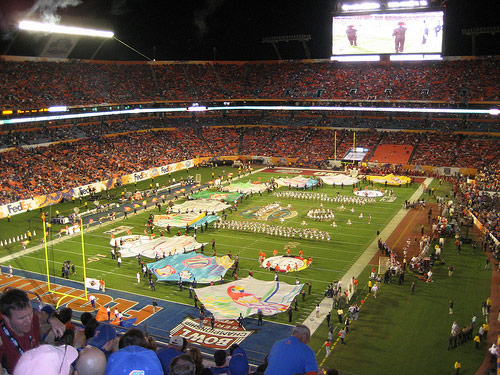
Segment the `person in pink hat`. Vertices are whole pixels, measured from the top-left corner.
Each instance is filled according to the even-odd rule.
[[[19,360],[14,370],[13,375],[32,375],[35,368],[37,373],[47,375],[70,375],[71,365],[78,357],[78,352],[74,347],[67,345],[60,346],[46,345],[41,345],[24,353]]]

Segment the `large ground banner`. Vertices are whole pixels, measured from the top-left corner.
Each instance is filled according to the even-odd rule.
[[[366,180],[372,181],[376,183],[385,184],[395,186],[407,184],[411,183],[411,178],[406,176],[396,176],[393,174],[388,174],[390,175],[380,176],[376,176],[370,175],[366,176]]]
[[[231,184],[224,186],[222,190],[226,192],[236,192],[244,194],[257,193],[266,192],[267,188],[266,184],[262,183],[253,183],[251,181],[247,182],[232,182]]]
[[[230,202],[236,202],[239,198],[243,196],[244,195],[236,192],[218,192],[206,190],[207,191],[202,191],[192,194],[191,197],[193,199],[207,199],[223,201]]]
[[[304,284],[292,285],[282,282],[257,280],[249,276],[249,277],[226,284],[212,286],[196,289],[196,294],[199,299],[205,306],[217,319],[222,318],[237,319],[241,313],[244,318],[256,314],[260,311],[265,315],[273,315],[287,311],[294,299],[300,292]]]
[[[172,212],[183,213],[187,213],[191,212],[195,213],[210,212],[218,212],[226,209],[232,206],[231,205],[218,200],[208,199],[197,199],[195,200],[187,200],[181,204],[177,204],[172,207]]]
[[[280,186],[284,186],[288,187],[290,186],[296,188],[312,188],[310,187],[315,186],[318,184],[318,180],[311,178],[307,178],[300,175],[294,177],[288,178],[290,177],[276,179],[276,183]]]
[[[198,321],[186,317],[182,322],[171,330],[170,331],[170,336],[178,335],[188,340],[188,342],[200,345],[204,347],[223,350],[227,350],[234,344],[242,344],[240,343],[255,331],[245,329],[244,327],[240,327],[237,321],[230,319],[215,320],[214,330],[211,327],[209,318],[204,319],[202,326]]]
[[[142,256],[150,258],[158,257],[162,258],[164,254],[168,256],[185,253],[199,248],[203,245],[190,236],[180,236],[168,237],[150,238],[149,236],[139,235],[129,235],[110,239],[110,245],[113,246],[117,245],[120,253],[122,257],[135,257],[140,254]]]
[[[189,253],[174,255],[152,263],[147,264],[148,269],[157,276],[158,280],[171,281],[179,281],[179,279],[186,282],[190,282],[195,280],[199,283],[209,283],[212,281],[219,281],[233,264],[233,260],[228,256],[219,257],[215,256],[206,256],[203,254],[198,254],[194,252]]]
[[[358,183],[360,179],[343,174],[334,174],[336,175],[331,175],[319,176],[323,183],[329,185],[346,185],[344,186],[350,185],[354,185]]]
[[[192,229],[196,223],[199,227],[207,222],[210,223],[219,219],[216,215],[206,215],[203,213],[194,212],[192,213],[176,213],[170,214],[154,215],[153,222],[156,227],[166,228],[168,226],[181,228],[185,228],[187,224]]]

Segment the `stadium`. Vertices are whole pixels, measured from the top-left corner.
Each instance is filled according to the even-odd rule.
[[[496,27],[471,27],[461,32],[472,39],[472,54],[454,56],[446,25],[456,10],[443,1],[389,2],[338,1],[329,14],[329,58],[312,58],[307,46],[312,36],[303,34],[263,38],[261,43],[278,55],[270,59],[218,60],[194,59],[166,60],[151,58],[111,34],[66,36],[67,29],[37,31],[17,30],[0,55],[0,266],[2,326],[0,352],[6,374],[23,365],[24,351],[67,345],[57,370],[61,373],[69,347],[81,350],[74,367],[81,375],[94,346],[106,354],[102,368],[88,373],[132,373],[141,362],[126,351],[138,345],[160,365],[141,372],[195,374],[410,374],[497,373],[498,335],[500,327],[498,177],[500,166],[500,59],[489,50],[499,31]],[[14,330],[12,314],[29,306],[12,307],[5,296],[20,289],[26,292],[36,315],[26,332],[36,328],[35,340]],[[292,371],[285,363],[302,360],[278,351],[276,344],[290,340],[303,325],[311,332],[305,346],[315,357]],[[178,372],[164,354],[174,351],[197,368],[194,372]],[[231,357],[220,367],[214,359],[221,350]]]

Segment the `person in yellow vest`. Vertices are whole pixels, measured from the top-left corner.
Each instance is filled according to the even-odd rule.
[[[459,372],[461,367],[461,363],[460,361],[456,361],[454,365],[454,368],[456,372],[454,373],[457,375],[459,375]]]
[[[476,334],[476,335],[473,340],[474,341],[474,345],[475,349],[479,349],[479,345],[481,340],[479,334]]]
[[[368,282],[368,292],[371,293],[372,285],[373,287],[373,285],[371,278]]]
[[[484,331],[482,339],[483,338],[485,341],[487,338],[489,328],[489,324],[488,323],[484,323],[482,326]]]

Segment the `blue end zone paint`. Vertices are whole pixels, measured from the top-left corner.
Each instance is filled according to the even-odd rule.
[[[240,345],[246,352],[250,363],[255,364],[263,363],[265,356],[269,353],[274,342],[290,336],[293,326],[265,321],[262,327],[257,325],[257,319],[249,318],[245,318],[243,325],[248,330],[254,330],[253,334],[244,340]],[[160,290],[155,297],[158,302],[158,306],[163,309],[156,313],[142,323],[138,327],[150,334],[157,336],[159,340],[167,342],[169,335],[169,331],[181,323],[184,318],[189,317],[196,319],[199,317],[199,310],[193,306],[168,301],[160,298]],[[138,310],[152,303],[152,297],[106,288],[106,292],[96,291],[94,292],[109,295],[115,299],[120,298],[133,301],[139,303],[132,308]],[[56,277],[51,277],[51,283],[70,287],[82,290],[84,289],[83,283],[67,279]],[[41,281],[46,281],[46,276],[41,274],[22,270],[14,269],[14,275]],[[209,354],[213,354],[214,349],[200,347],[202,351]],[[79,320],[81,313],[74,312],[74,317]],[[5,265],[2,269],[3,273],[8,271]],[[61,307],[64,306],[72,300],[68,299]],[[113,311],[113,302],[108,305]],[[128,317],[124,311],[124,319]],[[92,294],[93,290],[89,290],[89,294]]]

